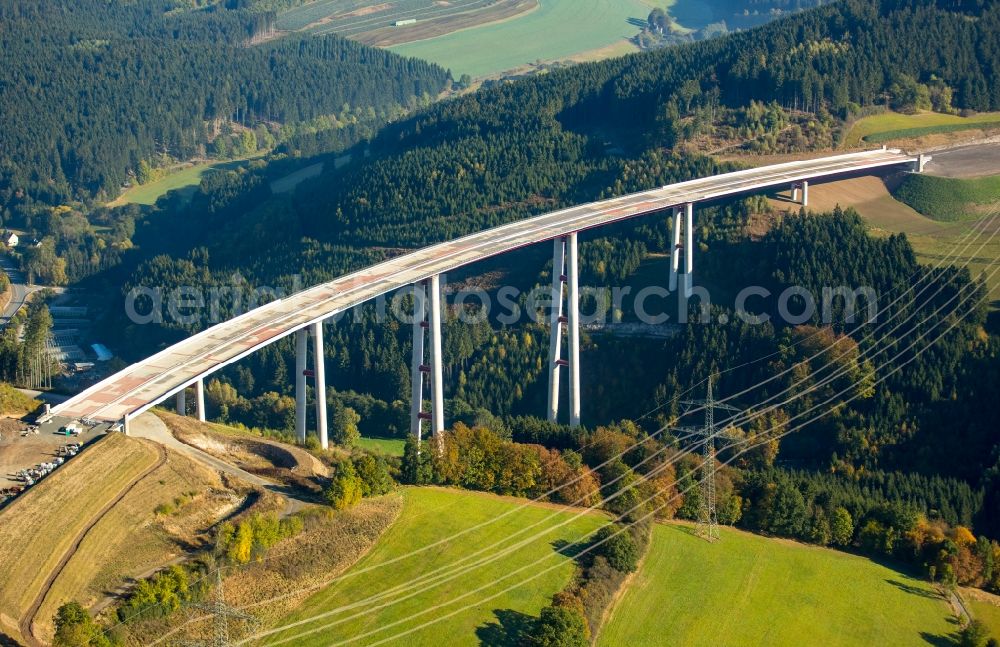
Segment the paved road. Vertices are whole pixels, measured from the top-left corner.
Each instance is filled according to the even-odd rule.
[[[98,383],[53,409],[53,414],[66,419],[88,418],[105,421],[131,419],[185,386],[297,330],[382,295],[437,275],[511,250],[588,229],[682,205],[786,186],[793,182],[886,167],[911,166],[916,159],[897,150],[876,150],[766,166],[693,180],[599,202],[585,204],[529,218],[405,254],[270,303],[197,334]]]
[[[42,289],[38,286],[28,286],[22,273],[13,263],[9,257],[4,256],[0,258],[0,266],[10,279],[13,294],[11,299],[7,306],[0,315],[0,326],[6,326],[9,320],[14,314],[26,301],[29,295],[33,292]]]
[[[932,160],[925,165],[925,172],[935,175],[957,178],[982,176],[1000,174],[1000,143],[995,142],[963,146],[950,149],[932,152]]]

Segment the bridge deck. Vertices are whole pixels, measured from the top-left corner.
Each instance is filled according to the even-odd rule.
[[[918,159],[895,150],[877,150],[767,166],[687,181],[647,191],[543,214],[408,253],[265,305],[233,319],[211,327],[117,373],[52,409],[53,415],[113,422],[132,417],[169,397],[183,387],[299,329],[404,286],[513,249],[628,218],[648,214],[689,202],[698,202],[766,189],[799,181],[888,166],[916,163]]]

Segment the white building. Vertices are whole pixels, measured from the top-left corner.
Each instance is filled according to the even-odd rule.
[[[16,233],[7,231],[4,235],[3,241],[7,246],[12,248],[17,246],[19,241],[19,237]]]

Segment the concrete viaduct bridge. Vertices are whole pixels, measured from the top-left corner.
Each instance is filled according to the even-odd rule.
[[[389,292],[412,285],[416,309],[413,331],[411,430],[419,439],[425,419],[434,435],[445,429],[443,401],[440,274],[530,244],[554,240],[553,297],[550,349],[548,419],[557,420],[560,368],[568,367],[570,389],[569,418],[571,425],[580,425],[579,300],[577,237],[580,231],[669,209],[673,210],[674,242],[669,282],[672,291],[679,287],[681,248],[685,264],[683,275],[684,289],[690,296],[694,269],[693,215],[695,203],[791,185],[794,198],[807,205],[809,181],[888,167],[904,167],[919,172],[929,158],[886,148],[772,165],[712,176],[539,215],[411,252],[267,304],[205,330],[124,369],[53,408],[47,419],[122,423],[127,434],[130,420],[174,395],[183,413],[187,389],[193,385],[199,418],[205,420],[204,379],[216,371],[288,335],[295,335],[296,432],[301,441],[306,435],[306,377],[314,376],[317,431],[322,447],[328,447],[322,323],[326,319]],[[424,375],[429,375],[431,411],[423,412]],[[315,366],[307,368],[307,349],[311,332]],[[564,360],[561,349],[564,326],[568,333],[568,353]],[[429,359],[425,359],[425,344],[429,334]]]

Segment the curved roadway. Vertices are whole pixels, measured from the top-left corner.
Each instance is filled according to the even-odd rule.
[[[890,166],[915,165],[919,159],[896,150],[876,150],[766,166],[687,181],[599,202],[589,203],[532,217],[411,252],[267,304],[228,321],[213,326],[119,372],[53,408],[52,415],[64,418],[115,422],[131,419],[189,384],[297,330],[402,287],[504,252],[578,231],[660,211],[690,202],[699,202],[783,186],[791,183]]]

